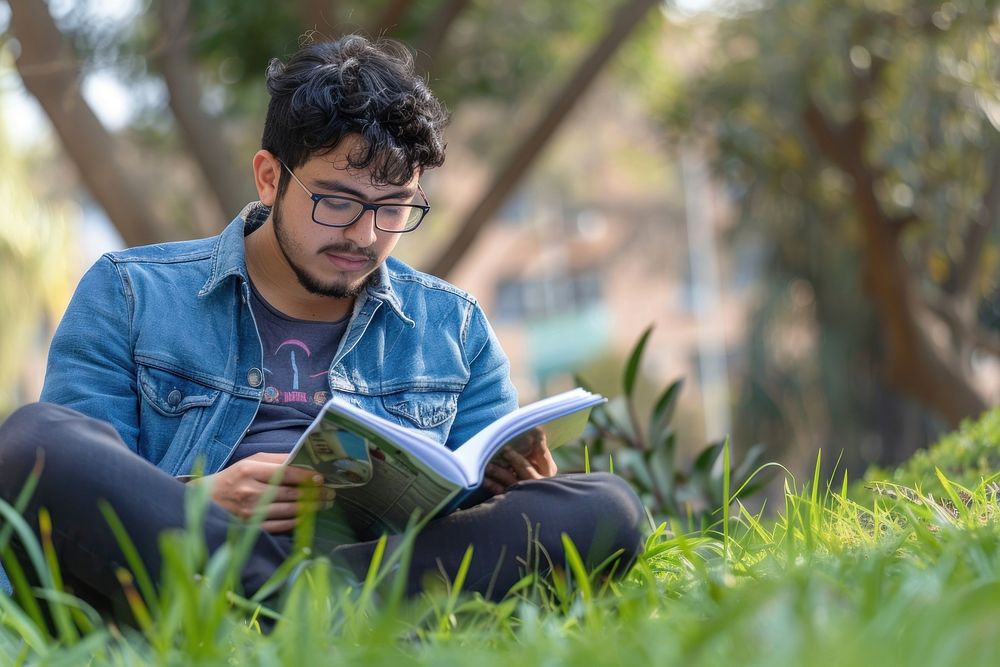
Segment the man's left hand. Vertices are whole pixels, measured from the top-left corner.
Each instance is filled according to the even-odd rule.
[[[529,454],[523,455],[510,448],[505,448],[499,457],[487,465],[483,486],[495,496],[505,492],[509,487],[523,480],[540,479],[553,476],[557,473],[557,466],[547,446],[543,441],[535,445]]]

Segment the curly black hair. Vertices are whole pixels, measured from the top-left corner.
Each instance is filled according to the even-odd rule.
[[[407,184],[418,170],[440,166],[446,157],[443,133],[449,115],[421,78],[414,73],[412,55],[406,47],[392,40],[371,41],[359,35],[348,35],[335,41],[307,44],[284,63],[274,58],[267,68],[266,83],[270,99],[262,137],[262,148],[277,156],[291,169],[301,166],[313,156],[334,149],[347,135],[356,134],[363,138],[360,147],[347,157],[351,169],[370,169],[373,184]],[[279,196],[290,182],[283,169],[278,188]]]

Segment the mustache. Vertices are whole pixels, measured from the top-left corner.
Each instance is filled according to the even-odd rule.
[[[367,259],[373,261],[377,259],[376,253],[372,250],[368,248],[362,248],[348,242],[340,242],[324,246],[318,250],[318,254],[331,253],[337,254],[340,253],[358,256],[362,256]]]

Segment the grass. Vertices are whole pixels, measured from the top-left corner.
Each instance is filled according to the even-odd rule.
[[[712,530],[691,534],[676,525],[661,523],[649,537],[643,557],[626,579],[610,584],[590,579],[572,557],[566,571],[547,584],[527,578],[506,600],[496,604],[462,594],[458,586],[411,600],[401,599],[379,562],[367,580],[349,588],[337,583],[322,559],[309,564],[274,612],[282,618],[272,633],[262,635],[255,623],[265,609],[232,593],[232,572],[246,545],[235,538],[230,546],[209,557],[192,533],[174,535],[165,541],[167,583],[155,598],[140,574],[136,584],[124,575],[139,627],[122,629],[95,618],[60,591],[58,572],[50,571],[44,580],[57,611],[50,629],[28,609],[0,596],[0,664],[189,665],[365,664],[492,665],[572,664],[657,665],[995,665],[1000,644],[994,627],[1000,612],[1000,529],[995,484],[964,489],[942,477],[934,481],[952,492],[937,497],[886,484],[867,502],[851,500],[846,479],[836,489],[819,477],[819,460],[812,480],[801,486],[787,476],[782,508],[768,519],[734,502]],[[34,560],[51,562],[51,546],[43,538]],[[12,531],[25,528],[12,520]]]

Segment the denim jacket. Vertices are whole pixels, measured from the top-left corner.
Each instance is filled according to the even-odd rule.
[[[189,474],[199,458],[207,475],[222,469],[254,418],[263,395],[263,353],[250,305],[243,236],[262,224],[269,211],[260,204],[250,204],[219,236],[207,239],[145,246],[104,255],[83,277],[56,332],[50,350],[42,400],[61,404],[112,424],[129,448],[173,476]],[[378,280],[357,298],[349,324],[327,374],[331,392],[379,416],[423,430],[453,450],[497,418],[517,407],[506,357],[476,300],[465,292],[391,258],[379,268]]]

